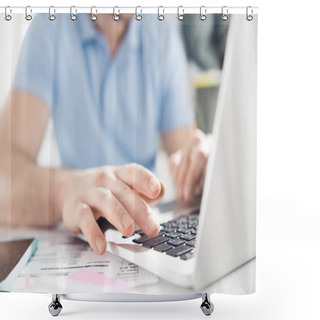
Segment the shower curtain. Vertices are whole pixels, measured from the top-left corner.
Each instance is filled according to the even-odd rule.
[[[86,13],[79,13],[73,8],[69,13],[58,13],[52,8],[46,13],[27,15],[6,9],[5,18],[0,20],[0,109],[0,245],[19,239],[36,239],[37,244],[26,261],[18,260],[19,269],[7,270],[11,281],[0,280],[0,291],[71,294],[76,293],[118,293],[122,292],[160,294],[201,292],[239,294],[253,293],[255,289],[255,225],[256,61],[257,15],[246,9],[242,14],[212,13],[200,7],[200,13],[186,14],[180,6],[178,15],[167,14],[158,8],[158,14],[129,13],[118,12],[114,7],[110,14],[90,10]],[[1,254],[1,268],[15,255],[14,249]]]

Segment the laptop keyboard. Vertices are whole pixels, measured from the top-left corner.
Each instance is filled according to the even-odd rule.
[[[133,234],[139,234],[141,237],[131,240],[135,243],[153,250],[184,260],[188,260],[192,258],[194,254],[194,250],[197,232],[198,221],[198,217],[199,210],[191,214],[182,216],[176,219],[160,224],[161,228],[159,233],[155,238],[151,238],[146,235],[140,230],[137,231]]]

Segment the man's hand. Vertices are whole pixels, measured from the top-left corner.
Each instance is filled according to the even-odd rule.
[[[151,210],[148,203],[157,201],[162,197],[163,193],[162,185],[155,175],[140,165],[132,163],[127,165],[116,167],[108,166],[78,171],[74,171],[65,182],[63,187],[60,191],[60,198],[62,193],[62,215],[64,223],[69,230],[75,233],[82,232],[85,236],[92,248],[99,254],[103,254],[106,249],[106,242],[105,238],[95,221],[101,216],[105,218],[112,224],[125,236],[130,236],[134,231],[135,223],[150,237],[155,237],[159,231],[159,226],[153,218]]]
[[[205,135],[200,129],[195,129],[190,135],[183,148],[180,149],[171,155],[169,161],[170,171],[175,183],[176,183],[177,197],[179,200],[192,201],[196,195],[201,193],[203,188],[206,166],[211,147],[211,135]]]

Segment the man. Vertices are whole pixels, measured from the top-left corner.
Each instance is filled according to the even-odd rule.
[[[132,235],[135,223],[150,237],[156,236],[160,228],[153,218],[149,204],[158,201],[163,193],[163,187],[153,172],[157,148],[157,137],[160,132],[164,147],[170,157],[170,170],[176,184],[178,199],[190,201],[202,188],[205,168],[209,150],[209,138],[196,128],[190,102],[186,64],[182,45],[175,29],[165,23],[160,23],[153,17],[144,17],[142,22],[137,22],[129,15],[121,15],[120,21],[114,22],[111,15],[99,15],[96,22],[91,22],[87,15],[79,15],[76,22],[60,15],[54,22],[48,20],[47,15],[38,15],[32,23],[25,38],[11,92],[0,118],[0,146],[3,155],[0,160],[0,223],[7,225],[43,227],[56,225],[62,220],[68,229],[75,233],[83,232],[91,246],[99,255],[106,251],[106,241],[96,222],[100,215],[104,217],[126,236]],[[45,168],[37,165],[37,157],[50,114],[53,119],[62,166],[58,168]]]

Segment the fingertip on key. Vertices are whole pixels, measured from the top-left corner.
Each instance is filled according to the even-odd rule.
[[[149,183],[149,190],[153,193],[155,197],[157,197],[161,191],[161,185],[159,181],[159,180],[154,177],[151,177]]]
[[[152,238],[157,236],[160,230],[160,227],[158,223],[154,220],[152,216],[150,216],[148,220],[148,225],[147,223],[148,229],[148,236]]]
[[[101,238],[102,237],[97,237],[95,244],[96,244],[96,249],[98,254],[101,255],[105,253],[106,249],[106,240]]]

